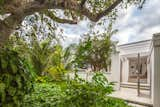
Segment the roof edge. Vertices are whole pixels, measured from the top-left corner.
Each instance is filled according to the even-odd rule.
[[[135,44],[143,42],[152,41],[152,39],[145,39],[147,40],[142,40],[140,41],[127,43],[119,45],[117,46],[119,47],[129,45]]]

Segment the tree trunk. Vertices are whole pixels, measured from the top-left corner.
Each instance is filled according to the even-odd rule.
[[[0,47],[2,47],[8,39],[9,37],[13,32],[16,28],[16,26],[17,28],[19,24],[23,21],[24,17],[19,15],[12,15],[10,16],[4,20],[2,21],[0,21]]]

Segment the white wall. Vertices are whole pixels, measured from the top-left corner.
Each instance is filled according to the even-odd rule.
[[[153,58],[154,62],[153,67],[154,67],[152,72],[153,72],[152,76],[153,74],[153,103],[154,107],[160,107],[160,34],[155,34],[153,37],[153,48],[154,54],[153,52],[154,56],[154,60]]]

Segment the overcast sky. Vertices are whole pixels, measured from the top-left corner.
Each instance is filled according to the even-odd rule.
[[[111,38],[114,40],[118,40],[120,45],[125,43],[143,40],[150,39],[154,33],[156,33],[160,32],[160,0],[146,0],[146,2],[142,9],[141,10],[134,6],[130,7],[127,9],[122,10],[119,12],[119,16],[115,23],[113,28],[118,30],[120,31]],[[78,42],[79,39],[81,34],[87,33],[88,29],[88,23],[91,23],[88,21],[82,21],[76,25],[70,25],[66,24],[61,26],[64,30],[64,34],[66,37],[66,41],[65,39],[64,45],[71,44],[69,43],[74,43]],[[97,29],[101,30],[101,28],[97,28]]]

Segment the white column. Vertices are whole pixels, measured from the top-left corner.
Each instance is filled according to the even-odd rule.
[[[153,37],[153,43],[154,57],[154,66],[153,64],[154,70],[152,71],[153,73],[153,103],[154,107],[160,107],[160,32],[159,34],[155,34]]]
[[[147,60],[147,84],[150,84],[151,80],[150,82],[151,78],[150,79],[151,76],[151,68],[149,63],[148,62]]]
[[[119,70],[120,66],[119,56],[119,52],[118,52],[112,55],[112,63],[111,67],[112,71],[111,69],[111,76],[110,74],[112,81],[113,81],[117,82],[115,86],[115,90],[119,90],[120,88],[120,68]]]
[[[124,56],[123,60],[122,64],[123,62],[122,67],[122,84],[124,82],[125,83],[129,82],[128,81],[129,67],[129,60],[125,57]]]
[[[126,68],[126,79],[128,83],[129,80],[129,59],[127,57]]]

